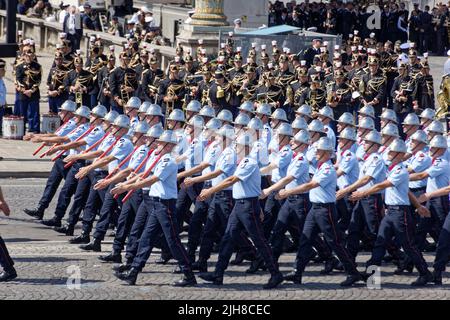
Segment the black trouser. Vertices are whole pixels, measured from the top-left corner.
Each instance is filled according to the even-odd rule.
[[[4,241],[2,237],[0,235],[0,266],[6,271],[10,271],[13,269],[14,263],[14,262],[10,256],[8,250]]]
[[[416,238],[415,239],[418,247],[421,251],[425,247],[426,239],[426,235],[433,232],[438,235],[441,233],[441,230],[447,215],[449,211],[449,200],[448,195],[439,197],[433,198],[428,201],[427,206],[429,209],[432,216],[428,218],[424,217],[420,217],[418,222]]]

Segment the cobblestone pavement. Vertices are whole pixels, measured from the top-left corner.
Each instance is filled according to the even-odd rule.
[[[97,299],[224,299],[234,300],[255,299],[412,299],[450,299],[450,281],[445,278],[443,287],[429,287],[421,289],[413,289],[409,285],[417,275],[393,276],[394,267],[390,264],[382,267],[381,290],[371,290],[362,284],[354,288],[342,289],[337,284],[345,278],[343,272],[327,276],[319,276],[321,265],[313,264],[308,266],[304,278],[304,285],[300,286],[285,283],[277,290],[265,291],[260,288],[268,279],[267,272],[249,276],[243,271],[248,267],[248,263],[238,266],[230,266],[226,274],[223,286],[219,288],[209,285],[198,279],[199,285],[194,288],[173,288],[169,284],[179,276],[171,273],[175,265],[172,263],[162,266],[152,263],[159,255],[159,251],[155,251],[144,271],[139,277],[136,286],[127,286],[113,276],[110,264],[103,264],[97,259],[98,253],[85,253],[75,245],[71,245],[67,242],[68,238],[36,223],[22,212],[22,209],[34,206],[43,191],[45,179],[0,179],[0,183],[12,209],[11,218],[0,218],[0,233],[6,241],[11,254],[16,263],[19,276],[15,281],[0,285],[0,299],[49,299],[53,300],[86,299],[90,300]],[[288,272],[295,258],[295,254],[284,254],[281,259],[280,264],[282,272]],[[73,284],[70,277],[74,271],[81,273],[81,283],[79,289],[70,289],[66,283]],[[106,252],[111,249],[112,238],[108,237],[101,248]],[[368,258],[368,253],[363,253],[358,258],[360,269]],[[433,254],[426,254],[426,259],[430,265],[433,260]],[[213,255],[209,268],[213,269],[213,263],[217,261],[217,255]],[[46,218],[51,216],[54,204],[46,212]],[[183,242],[187,239],[184,233]]]

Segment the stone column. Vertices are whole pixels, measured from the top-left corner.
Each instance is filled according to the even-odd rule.
[[[224,0],[195,0],[195,12],[192,16],[192,20],[190,23],[191,25],[208,26],[224,26],[228,25],[226,16],[224,14]]]

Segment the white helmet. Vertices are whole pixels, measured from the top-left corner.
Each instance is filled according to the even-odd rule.
[[[138,112],[141,113],[146,113],[149,108],[150,108],[151,104],[149,101],[144,101],[139,108]]]
[[[432,148],[436,148],[447,149],[448,147],[447,141],[445,137],[441,135],[436,135],[430,142],[430,147]]]
[[[385,109],[382,113],[380,117],[380,119],[385,119],[393,122],[397,124],[398,124],[398,120],[395,111],[391,109]]]
[[[247,134],[243,134],[239,135],[236,141],[236,144],[241,145],[247,146],[251,146],[253,142],[251,135]]]
[[[373,130],[367,134],[363,139],[365,141],[367,141],[375,143],[379,145],[382,145],[382,140],[381,135],[378,131],[374,130]]]
[[[262,114],[264,115],[271,116],[272,112],[271,111],[271,106],[268,104],[264,103],[260,105],[257,108],[255,113]]]
[[[161,107],[157,104],[151,104],[147,110],[146,113],[146,115],[151,116],[163,116],[161,109]]]
[[[164,130],[161,124],[159,123],[155,125],[154,125],[147,131],[146,136],[151,137],[158,139],[160,137]]]
[[[215,116],[215,112],[213,108],[207,105],[206,105],[202,107],[199,112],[199,115],[203,117],[207,117],[214,118]]]
[[[235,139],[235,134],[234,127],[228,124],[225,124],[219,129],[218,134],[231,140]]]
[[[235,125],[247,126],[251,119],[250,118],[247,114],[241,113],[236,117],[236,118],[234,122]]]
[[[416,130],[413,135],[411,135],[410,139],[413,140],[421,142],[425,144],[429,143],[428,142],[427,135],[423,130]]]
[[[129,129],[130,127],[130,118],[125,115],[119,115],[114,121],[113,125],[122,128]]]
[[[272,114],[270,117],[273,119],[275,119],[286,122],[288,121],[287,118],[286,112],[282,109],[281,108],[277,108]]]
[[[333,111],[330,106],[325,105],[327,106],[325,106],[319,110],[319,115],[321,115],[332,120],[334,120],[334,115]]]
[[[374,130],[375,128],[374,120],[372,118],[368,117],[365,117],[359,122],[358,127],[359,128],[370,130]]]
[[[287,123],[281,123],[279,127],[276,129],[278,134],[292,137],[293,135],[293,131],[291,125]]]
[[[126,104],[126,107],[134,109],[139,109],[141,105],[141,100],[137,97],[131,97]]]
[[[430,120],[434,120],[435,116],[435,111],[429,108],[427,108],[423,110],[419,117],[422,118],[424,118]]]
[[[294,112],[303,116],[308,116],[306,117],[312,118],[312,110],[311,106],[307,105],[308,104],[304,104],[298,108],[298,109]]]
[[[196,100],[191,100],[186,107],[186,111],[188,111],[198,113],[201,109],[202,107],[200,102]]]
[[[398,138],[397,138],[390,144],[389,149],[390,151],[394,152],[403,153],[407,153],[407,147],[405,143],[402,139]]]
[[[324,124],[323,126],[322,122],[316,119],[315,119],[311,121],[311,122],[308,126],[308,131],[310,132],[314,132],[325,133]]]
[[[204,124],[204,121],[202,117],[198,115],[193,115],[189,120],[188,124],[191,126],[198,128],[203,128]]]
[[[302,129],[294,136],[294,140],[301,143],[305,144],[309,144],[310,139],[310,135],[308,131],[303,129]]]
[[[292,123],[292,128],[295,129],[302,129],[307,130],[308,128],[308,126],[306,120],[302,117],[296,117]]]
[[[357,140],[356,133],[355,129],[349,127],[345,127],[341,132],[339,136],[340,139],[344,139],[348,140],[355,141]]]
[[[138,123],[133,131],[135,132],[133,133],[139,133],[146,134],[147,132],[150,128],[146,121],[139,121],[139,123]]]
[[[244,111],[246,111],[252,113],[254,112],[254,106],[252,102],[250,101],[246,101],[244,102],[240,105],[238,109]]]
[[[218,119],[216,118],[212,118],[206,123],[205,128],[210,130],[217,131],[222,126],[222,122]]]
[[[65,111],[71,112],[75,112],[77,108],[77,106],[75,102],[71,100],[67,100],[61,105],[60,110]]]
[[[75,115],[78,116],[83,117],[89,119],[91,110],[86,106],[81,106],[75,111]]]
[[[398,126],[397,125],[392,123],[389,123],[382,129],[381,134],[384,135],[393,137],[398,138],[399,136]]]
[[[331,140],[327,137],[321,137],[318,141],[316,147],[317,151],[318,150],[333,152],[334,150],[334,146]]]
[[[183,111],[179,109],[175,109],[169,114],[168,119],[169,120],[181,122],[185,122],[185,117]]]
[[[119,116],[119,113],[116,111],[112,110],[108,112],[103,119],[104,121],[108,121],[109,123],[113,123],[115,119]]]
[[[157,140],[159,142],[175,144],[177,144],[177,141],[176,136],[173,132],[172,130],[164,130],[160,136]]]
[[[427,128],[427,131],[430,132],[435,132],[439,134],[444,134],[445,130],[443,125],[440,121],[436,120],[433,120]]]
[[[372,117],[370,118],[375,118],[375,113],[374,109],[372,105],[365,105],[357,112],[362,115]]]
[[[99,118],[104,118],[108,111],[107,110],[105,106],[101,105],[98,105],[91,110],[91,114],[92,114],[98,117]]]
[[[224,109],[218,113],[217,118],[218,119],[224,122],[232,123],[233,121],[233,115],[230,110]]]
[[[340,123],[343,123],[351,126],[355,126],[355,123],[354,118],[352,114],[348,112],[344,112],[338,119],[337,121]]]
[[[259,118],[255,117],[256,118],[252,118],[247,125],[248,128],[256,131],[260,130],[263,130],[264,126],[262,122]]]
[[[418,116],[414,113],[409,113],[405,118],[403,122],[401,123],[404,125],[409,125],[420,126],[420,121]]]

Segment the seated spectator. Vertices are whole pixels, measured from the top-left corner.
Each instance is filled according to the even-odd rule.
[[[123,27],[120,23],[119,24],[118,17],[114,16],[111,21],[110,26],[107,31],[109,34],[122,37],[124,36],[124,32]]]
[[[91,5],[89,3],[85,3],[83,6],[84,12],[82,16],[83,27],[87,29],[92,30],[100,31],[101,27],[99,17],[96,11],[92,9]]]
[[[20,14],[25,15],[27,12],[29,8],[29,7],[26,2],[28,1],[24,0],[20,0],[18,1],[17,10],[18,14]]]
[[[29,17],[42,18],[44,13],[45,5],[44,1],[43,0],[39,0],[35,5],[35,6],[27,11],[27,16]]]

